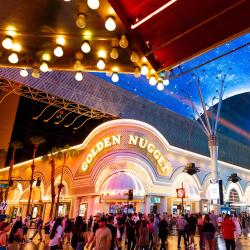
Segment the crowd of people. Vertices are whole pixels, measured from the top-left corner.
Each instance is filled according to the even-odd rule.
[[[41,216],[37,216],[35,223],[35,229],[32,230],[32,235],[29,239],[27,235],[32,223],[30,219],[30,215],[23,219],[19,217],[11,224],[5,221],[7,216],[0,216],[0,250],[5,249],[14,250],[21,249],[24,244],[33,240],[38,233],[40,242],[48,243],[51,250],[56,249],[63,249],[63,245],[69,248],[70,244],[73,249],[80,250],[86,249],[105,250],[124,249],[131,250],[168,249],[168,236],[177,234],[178,240],[178,248],[181,249],[181,240],[186,249],[215,249],[216,243],[216,237],[223,237],[227,250],[235,249],[235,240],[241,237],[247,237],[250,223],[250,218],[246,213],[239,216],[226,214],[217,215],[212,212],[204,216],[201,214],[190,214],[174,216],[166,213],[162,214],[154,214],[144,215],[140,213],[128,214],[124,214],[120,213],[115,215],[99,213],[85,221],[81,216],[77,216],[75,220],[71,220],[68,216],[60,217],[43,222]],[[199,236],[199,245],[195,244],[194,236]]]

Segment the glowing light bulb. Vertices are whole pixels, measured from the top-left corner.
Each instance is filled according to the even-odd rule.
[[[139,67],[136,67],[134,72],[134,76],[137,78],[139,78],[141,75],[141,71]]]
[[[79,71],[83,70],[83,67],[80,60],[76,60],[75,64],[74,65],[74,69],[75,71]]]
[[[91,49],[90,45],[88,41],[84,41],[81,47],[82,52],[87,53],[88,53],[92,50]]]
[[[14,64],[18,63],[18,54],[14,52],[13,52],[9,55],[8,59],[10,63]]]
[[[39,78],[40,76],[39,70],[36,68],[34,68],[32,73],[32,77],[35,78]]]
[[[28,71],[25,69],[21,69],[20,71],[20,75],[23,77],[27,77],[28,75]]]
[[[141,74],[143,75],[147,75],[149,71],[147,65],[145,64],[143,64],[141,70]]]
[[[155,76],[151,76],[149,80],[149,84],[152,86],[155,86],[157,84],[157,80],[156,80]]]
[[[40,70],[45,73],[48,72],[49,69],[48,64],[47,62],[43,61],[40,67]]]
[[[133,51],[130,57],[131,62],[136,63],[139,61],[139,57],[137,53]]]
[[[119,77],[117,72],[114,72],[112,75],[111,80],[114,82],[118,82],[119,81]]]
[[[169,79],[165,79],[164,81],[163,79],[163,84],[164,86],[168,86],[170,82]]]
[[[101,58],[106,58],[106,51],[104,50],[99,50],[98,53],[98,57]]]
[[[101,70],[103,70],[105,67],[105,61],[101,58],[99,58],[97,64],[97,68]]]
[[[86,19],[85,15],[80,13],[81,14],[78,14],[76,21],[76,25],[77,27],[82,29],[86,27]]]
[[[100,5],[100,4],[99,0],[87,0],[87,4],[90,9],[98,9]]]
[[[110,57],[113,59],[117,59],[119,56],[118,49],[115,47],[113,47],[110,53]]]
[[[6,49],[12,49],[13,45],[13,41],[12,37],[7,36],[2,42],[2,46]]]
[[[77,72],[75,75],[75,79],[78,81],[82,81],[83,80],[83,76],[81,72]]]
[[[54,55],[57,57],[62,57],[63,55],[63,47],[61,45],[57,45],[55,49],[54,50]]]
[[[65,44],[65,40],[63,36],[58,36],[56,40],[56,43],[59,45],[64,46]]]
[[[158,90],[161,91],[164,89],[164,86],[162,82],[158,82],[157,87]]]
[[[120,47],[125,48],[127,48],[129,44],[126,36],[124,35],[122,35],[120,40],[119,43]]]
[[[116,27],[116,24],[114,18],[115,17],[109,16],[105,22],[105,28],[109,31],[114,31]]]
[[[16,52],[20,52],[21,50],[21,45],[17,43],[13,44],[12,50]]]

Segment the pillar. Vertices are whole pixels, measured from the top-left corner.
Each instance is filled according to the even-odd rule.
[[[71,218],[77,218],[75,217],[79,215],[79,211],[81,200],[81,198],[75,197],[72,201],[71,216]]]
[[[0,139],[1,137],[0,144],[0,149],[4,150],[3,154],[0,154],[0,168],[1,168],[5,166],[6,157],[10,142],[13,128],[20,97],[18,95],[12,94],[11,94],[7,96],[5,95],[8,93],[6,92],[0,92],[0,102],[4,96],[5,96],[7,97],[3,99],[2,103],[0,103],[0,115],[1,119],[0,128]]]
[[[148,215],[150,212],[151,198],[151,196],[147,196],[145,197],[145,201],[144,205],[145,203],[144,210],[144,214]]]
[[[95,197],[92,196],[88,197],[87,202],[87,218],[85,219],[87,219],[91,216],[89,215],[93,215],[94,207],[94,198]]]
[[[160,202],[160,214],[166,213],[167,211],[167,197],[166,196],[162,196]]]

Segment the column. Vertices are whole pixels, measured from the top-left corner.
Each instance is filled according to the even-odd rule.
[[[95,197],[91,196],[89,198],[88,196],[87,205],[87,218],[86,218],[87,220],[90,216],[91,215],[95,215],[93,214],[94,206],[94,198]]]
[[[167,211],[167,197],[165,196],[163,196],[159,199],[161,199],[160,202],[160,214],[166,213]]]
[[[151,196],[147,196],[145,197],[145,201],[144,205],[145,203],[144,210],[144,214],[148,215],[150,212],[151,198]]]
[[[79,215],[79,210],[81,199],[82,198],[77,198],[77,197],[72,200],[72,205],[71,212],[72,218],[74,218]]]

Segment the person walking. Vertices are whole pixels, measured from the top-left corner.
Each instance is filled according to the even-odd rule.
[[[195,214],[191,214],[189,218],[188,219],[188,223],[189,233],[190,239],[189,243],[192,244],[194,244],[194,236],[196,232],[197,219],[196,218],[194,215]]]
[[[231,218],[229,214],[226,214],[225,218],[221,225],[222,234],[225,242],[226,248],[228,250],[235,250],[235,245],[234,232],[236,229],[235,225]]]
[[[159,228],[160,218],[159,214],[156,214],[155,218],[154,216],[153,232],[153,249],[156,250],[158,249],[159,235]]]
[[[203,234],[203,217],[201,213],[200,215],[199,213],[197,222],[198,232],[200,237],[199,241],[200,249],[205,249],[204,239]]]
[[[205,249],[208,250],[214,250],[215,248],[215,228],[214,224],[210,222],[210,218],[209,215],[206,215],[204,219],[203,230],[203,234],[205,242]]]
[[[50,240],[49,242],[50,250],[53,250],[62,249],[61,243],[61,239],[63,231],[62,226],[62,222],[61,218],[57,218],[54,224],[50,234]]]
[[[127,250],[134,250],[136,242],[135,235],[135,222],[132,218],[132,214],[128,214],[128,218],[126,224],[126,233],[128,242],[127,245]]]
[[[36,235],[38,233],[40,237],[39,240],[42,241],[42,231],[41,233],[42,229],[43,221],[40,215],[38,215],[36,219],[35,226],[35,231],[33,235],[30,239],[32,241]]]
[[[177,219],[176,228],[177,226],[178,236],[178,249],[182,248],[181,247],[180,245],[181,239],[182,236],[184,240],[185,249],[187,246],[187,242],[186,238],[185,229],[187,225],[187,221],[184,219],[184,215],[182,215]]]
[[[117,245],[117,229],[114,225],[114,216],[109,216],[107,220],[107,226],[110,230],[112,235],[111,245],[110,250],[114,250],[114,249]]]
[[[147,226],[148,226],[148,222],[146,220],[142,220],[141,225],[139,229],[139,249],[142,250],[149,250],[149,230]]]
[[[168,227],[167,217],[166,214],[164,214],[162,219],[159,224],[159,237],[161,241],[160,249],[164,249],[165,250],[166,248],[167,241],[168,231],[169,230]]]
[[[16,250],[21,249],[22,244],[23,240],[23,236],[22,221],[16,221],[11,230],[9,236],[8,243],[8,250]]]

